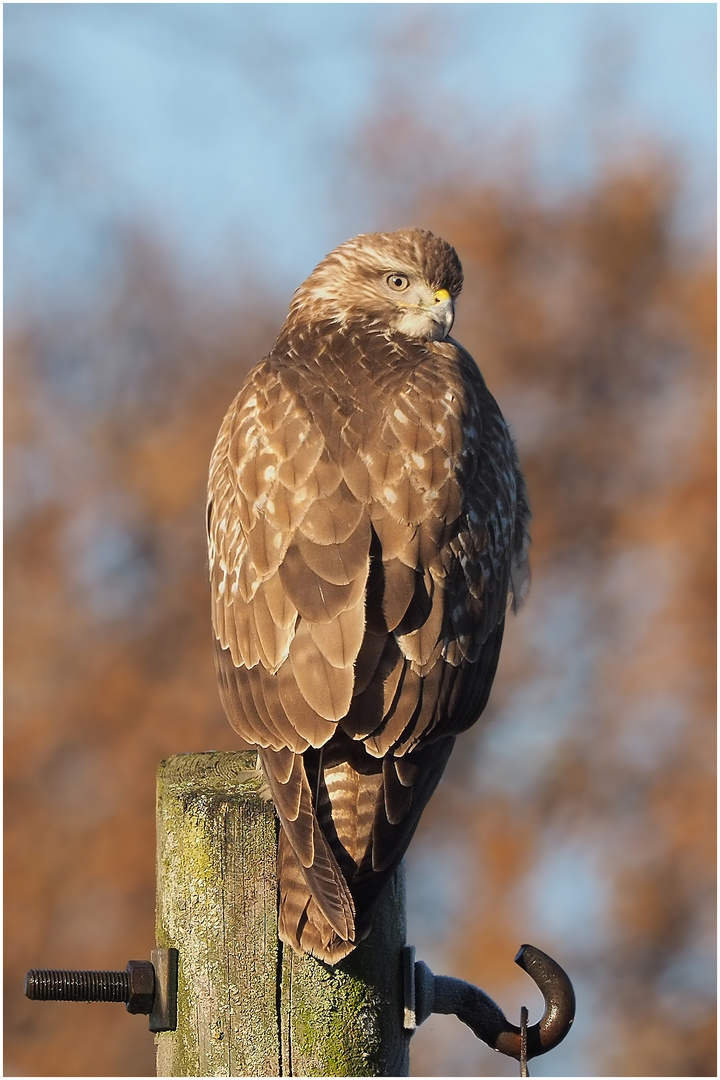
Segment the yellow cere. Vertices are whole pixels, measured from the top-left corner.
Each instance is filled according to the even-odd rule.
[[[434,298],[437,303],[451,299],[451,296],[448,290],[443,288],[436,291],[434,295]]]

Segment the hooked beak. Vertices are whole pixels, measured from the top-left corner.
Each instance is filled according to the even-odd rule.
[[[454,318],[454,308],[451,296],[447,289],[439,289],[432,292],[423,284],[409,290],[403,294],[403,300],[398,304],[399,314],[396,327],[410,337],[422,340],[434,341],[441,340],[447,337],[452,326]]]
[[[447,289],[439,289],[434,293],[432,306],[428,308],[429,314],[442,331],[441,337],[446,338],[451,330],[454,319],[454,307],[452,299]]]

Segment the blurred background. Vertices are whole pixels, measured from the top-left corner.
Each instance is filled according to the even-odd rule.
[[[491,703],[480,725],[464,735],[408,853],[408,939],[433,970],[481,985],[513,1017],[524,1003],[537,1020],[541,998],[511,960],[526,940],[557,957],[576,982],[579,1018],[565,1044],[530,1069],[535,1076],[715,1075],[715,506],[715,4],[645,4],[106,4],[5,5],[5,976],[5,1075],[153,1075],[153,1044],[145,1021],[116,1006],[28,1002],[21,991],[29,967],[122,968],[154,945],[154,776],[161,758],[179,752],[238,747],[219,705],[211,655],[203,521],[206,468],[220,419],[248,370],[271,346],[293,290],[326,252],[355,233],[418,224],[455,244],[467,274],[454,333],[473,353],[515,433],[533,504],[533,588],[524,610],[510,624]],[[412,1040],[414,1075],[516,1075],[516,1064],[493,1054],[453,1017],[431,1017]]]

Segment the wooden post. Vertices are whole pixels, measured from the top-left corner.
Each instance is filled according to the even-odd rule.
[[[263,780],[255,770],[255,752],[180,754],[161,763],[158,773],[157,814],[157,945],[179,949],[178,1030],[157,1034],[157,1076],[408,1076],[408,1036],[403,1030],[401,950],[405,943],[405,899],[403,871],[399,869],[376,906],[373,932],[345,959],[333,968],[280,943],[277,936],[276,819],[272,802],[262,797]]]

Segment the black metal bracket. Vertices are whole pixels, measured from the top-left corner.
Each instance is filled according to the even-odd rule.
[[[520,1075],[527,1075],[526,1062],[553,1049],[565,1038],[574,1020],[576,1003],[572,983],[563,969],[549,956],[531,945],[522,945],[514,960],[533,980],[543,995],[545,1008],[541,1021],[527,1028],[526,1018],[520,1027],[510,1023],[498,1005],[478,987],[459,979],[436,975],[421,961],[416,961],[414,947],[406,946],[403,951],[404,1011],[404,1029],[412,1033],[431,1013],[454,1014],[474,1031],[475,1035],[496,1051],[519,1060],[523,1069]]]
[[[155,1032],[176,1030],[177,1023],[178,950],[174,948],[157,948],[151,950],[151,961],[130,961],[124,971],[30,970],[25,977],[25,995],[32,1000],[56,1000],[90,1002],[124,1002],[128,1012],[149,1015],[149,1030]]]

